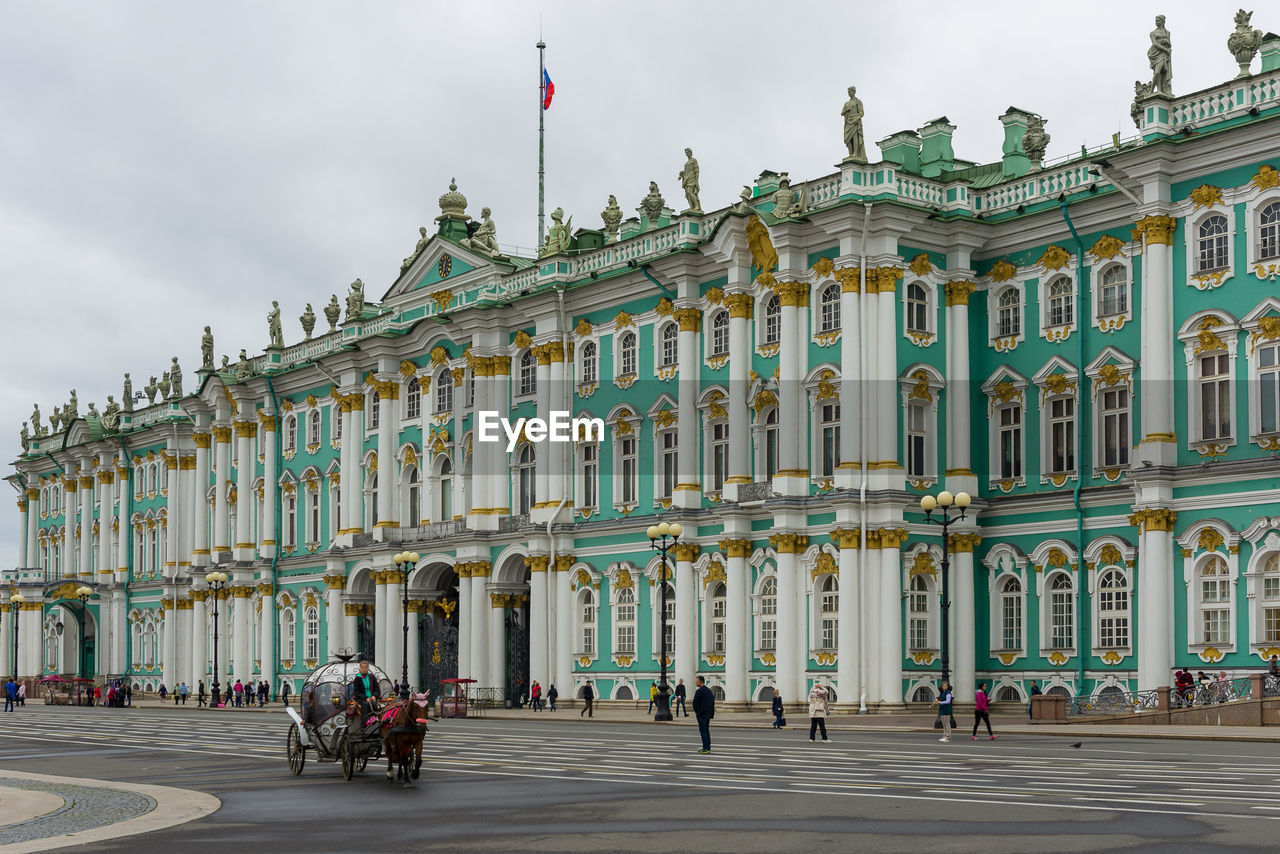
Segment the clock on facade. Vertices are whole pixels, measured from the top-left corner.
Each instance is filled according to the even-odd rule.
[[[438,261],[437,270],[441,279],[447,278],[451,273],[453,261],[452,257],[448,254],[443,254]]]

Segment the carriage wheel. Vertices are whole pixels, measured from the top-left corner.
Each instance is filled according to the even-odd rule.
[[[355,759],[353,749],[348,736],[344,734],[340,739],[338,745],[338,751],[340,755],[344,780],[351,781],[355,768]]]
[[[301,740],[296,722],[290,726],[287,738],[287,754],[290,771],[295,775],[301,775],[305,762],[305,748]]]

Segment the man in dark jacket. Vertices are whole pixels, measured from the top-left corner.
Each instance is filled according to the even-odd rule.
[[[582,697],[584,701],[584,708],[580,713],[580,717],[584,716],[593,717],[593,710],[594,692],[589,682],[583,685],[582,693]]]
[[[697,721],[702,743],[702,749],[698,752],[703,754],[711,752],[711,745],[709,729],[710,722],[714,715],[715,698],[710,688],[706,687],[704,677],[698,676],[695,681],[697,686],[692,701],[693,710]]]
[[[380,688],[377,676],[370,671],[369,661],[361,661],[359,665],[359,671],[353,679],[351,686],[351,698],[360,705],[362,713],[362,723],[374,714],[372,702],[380,696]]]
[[[674,690],[674,695],[676,703],[675,709],[673,711],[673,716],[678,714],[682,711],[687,718],[688,711],[685,705],[687,690],[681,678]]]

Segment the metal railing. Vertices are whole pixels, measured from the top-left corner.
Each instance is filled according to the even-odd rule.
[[[1267,674],[1264,678],[1263,693],[1263,697],[1271,697],[1280,696],[1280,676]]]
[[[1066,710],[1067,717],[1091,715],[1113,715],[1151,710],[1157,710],[1159,706],[1159,692],[1155,689],[1132,692],[1112,691],[1104,691],[1092,696],[1067,697]]]
[[[1216,680],[1194,685],[1184,689],[1170,688],[1169,702],[1170,708],[1184,708],[1199,707],[1252,698],[1252,677],[1247,676],[1222,681]]]
[[[445,522],[433,523],[428,525],[393,528],[387,529],[384,535],[387,542],[396,543],[410,543],[441,539],[466,532],[466,525],[465,520],[450,520]]]

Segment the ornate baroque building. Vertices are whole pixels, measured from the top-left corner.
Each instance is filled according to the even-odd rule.
[[[604,230],[554,228],[540,259],[500,255],[488,217],[478,229],[455,188],[441,198],[441,215],[376,305],[358,289],[326,312],[329,330],[287,346],[277,332],[263,354],[213,366],[212,346],[189,394],[172,387],[151,404],[80,416],[74,404],[53,430],[35,429],[16,462],[22,566],[4,572],[1,672],[127,675],[148,686],[210,679],[213,605],[219,608],[221,680],[294,682],[341,647],[356,648],[399,675],[406,584],[410,673],[423,686],[455,673],[513,693],[535,679],[569,697],[590,681],[601,698],[642,697],[658,674],[660,567],[643,531],[659,517],[685,524],[669,583],[668,645],[674,677],[702,675],[731,702],[800,696],[815,679],[833,685],[840,701],[884,709],[933,696],[939,673],[940,540],[917,506],[924,492],[968,490],[975,504],[951,538],[952,666],[961,698],[985,678],[998,699],[1025,699],[1030,679],[1070,695],[1169,684],[1171,667],[1256,669],[1280,644],[1280,152],[1280,39],[1269,37],[1260,73],[1185,96],[1142,91],[1134,109],[1139,135],[1045,164],[1043,120],[1015,107],[1003,113],[1003,158],[982,164],[956,158],[946,118],[882,139],[877,163],[852,152],[835,173],[791,187],[786,175],[763,172],[742,202],[720,211],[673,213],[655,188],[630,220],[611,204]],[[513,443],[479,441],[477,412],[520,418],[560,410],[605,421],[604,442],[544,443],[528,428]],[[233,578],[218,601],[203,576],[216,565]],[[423,556],[406,578],[391,557],[407,548]],[[15,668],[13,592],[24,594]]]

